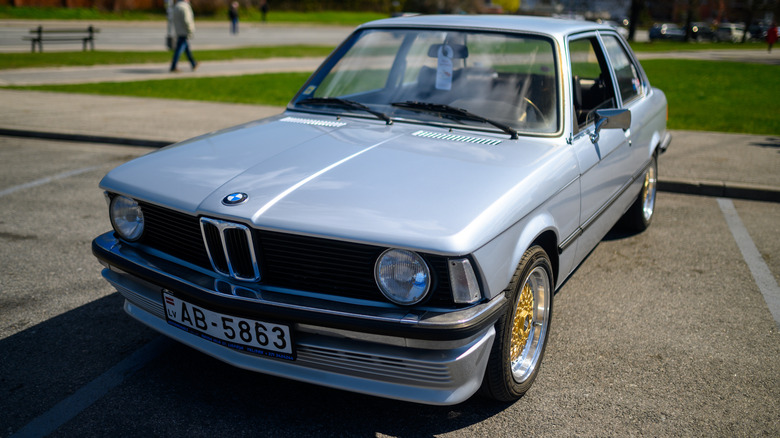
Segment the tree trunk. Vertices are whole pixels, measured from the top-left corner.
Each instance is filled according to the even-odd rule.
[[[638,22],[641,12],[643,5],[643,0],[632,0],[631,3],[629,21],[629,28],[628,41],[635,41],[635,34]]]

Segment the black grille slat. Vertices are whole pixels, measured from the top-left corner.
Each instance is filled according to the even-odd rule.
[[[208,246],[211,250],[210,251],[212,261],[218,271],[226,275],[229,275],[229,269],[222,246],[220,233],[217,227],[209,223],[202,223],[205,238]]]
[[[139,202],[143,211],[145,222],[145,230],[140,242],[144,244],[181,259],[205,268],[211,268],[201,234],[198,218],[143,202]]]
[[[251,278],[255,276],[254,267],[246,233],[242,230],[234,229],[225,230],[225,236],[226,244],[230,260],[234,270],[240,277],[247,278]]]
[[[213,269],[204,241],[204,235],[211,251],[212,259],[217,270],[224,275],[229,275],[228,261],[225,257],[220,234],[224,231],[230,264],[238,277],[255,278],[251,254],[254,250],[262,276],[260,283],[265,285],[369,300],[386,301],[374,281],[374,265],[377,258],[386,248],[371,245],[271,231],[251,229],[251,240],[241,228],[230,228],[222,230],[205,220],[202,231],[200,218],[139,201],[143,210],[146,224],[145,231],[140,243],[183,260],[208,269]],[[453,307],[446,257],[428,254],[421,254],[430,267],[433,280],[433,291],[427,304],[448,307]],[[253,249],[248,246],[249,241],[255,241]]]

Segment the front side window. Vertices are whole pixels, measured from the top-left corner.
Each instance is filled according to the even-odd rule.
[[[581,128],[592,122],[597,109],[612,108],[616,107],[616,101],[605,57],[602,52],[597,38],[594,36],[573,40],[569,42],[571,69],[573,104],[574,115],[577,121],[574,127]]]
[[[355,102],[400,121],[408,120],[452,124],[491,130],[495,127],[483,121],[440,110],[445,106],[466,111],[525,133],[556,133],[559,126],[559,90],[553,41],[543,37],[508,33],[434,29],[374,29],[359,32],[326,68],[316,74],[293,101],[293,108],[302,110],[337,111],[359,114],[366,109],[348,108],[343,101]],[[328,101],[334,105],[327,109]]]
[[[622,45],[614,35],[607,35],[603,37],[604,45],[615,73],[618,86],[621,97],[624,104],[628,103],[643,93],[643,85],[636,66],[632,61]]]

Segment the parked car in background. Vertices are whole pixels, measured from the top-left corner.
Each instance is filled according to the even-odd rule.
[[[650,40],[666,40],[683,41],[685,38],[685,30],[672,23],[656,23],[649,29],[649,36]]]
[[[714,41],[725,42],[731,42],[733,43],[742,42],[745,31],[743,26],[732,23],[727,23],[719,25],[715,33],[714,37]]]
[[[702,22],[692,22],[691,25],[691,40],[699,42],[708,41],[712,41],[714,36],[714,32],[712,28],[708,23]]]
[[[752,24],[749,28],[749,39],[757,41],[766,41],[767,33],[770,27],[767,23],[760,22]]]
[[[126,163],[108,173],[99,184],[106,194],[113,230],[94,239],[92,251],[104,266],[102,275],[123,295],[125,312],[151,328],[207,354],[244,369],[362,393],[429,404],[456,404],[480,390],[497,400],[514,401],[528,391],[539,372],[551,328],[554,295],[618,220],[627,229],[640,232],[650,225],[655,213],[657,158],[671,142],[666,128],[667,102],[663,92],[653,87],[630,48],[614,28],[589,22],[514,16],[434,16],[388,18],[361,26],[325,60],[280,115],[182,142]]]

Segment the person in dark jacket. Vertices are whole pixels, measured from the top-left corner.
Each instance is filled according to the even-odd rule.
[[[239,9],[239,2],[235,1],[231,3],[228,13],[231,24],[231,34],[238,34]]]

